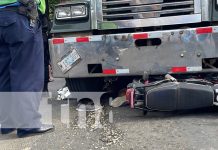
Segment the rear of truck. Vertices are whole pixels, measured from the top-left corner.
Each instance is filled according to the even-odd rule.
[[[97,87],[98,90],[102,90],[101,83],[105,89],[111,82],[116,81],[137,77],[163,75],[168,73],[180,75],[193,74],[193,76],[198,76],[202,75],[202,79],[209,76],[216,81],[218,62],[218,24],[216,27],[216,21],[218,21],[218,5],[216,0],[76,0],[61,3],[56,6],[52,31],[53,37],[49,40],[52,67],[53,69],[54,77],[66,78],[72,90],[87,90],[87,86],[91,88]],[[128,84],[128,80],[124,85]]]

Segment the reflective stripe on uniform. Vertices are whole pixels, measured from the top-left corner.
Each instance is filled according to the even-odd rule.
[[[0,5],[6,5],[10,4],[15,3],[18,1],[16,0],[0,0]]]
[[[45,14],[46,9],[46,5],[45,0],[34,0],[37,2],[39,11],[43,14]],[[0,0],[0,9],[2,7],[3,8],[8,6],[6,5],[10,6],[12,5],[9,5],[17,2],[19,1],[17,0]]]
[[[38,8],[41,13],[44,14],[45,14],[46,9],[46,5],[45,0],[38,0],[39,2]]]

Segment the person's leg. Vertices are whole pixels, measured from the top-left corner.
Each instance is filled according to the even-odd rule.
[[[1,133],[5,132],[2,129],[14,127],[13,126],[12,120],[10,116],[11,115],[9,111],[11,106],[10,88],[10,75],[9,71],[10,59],[10,53],[7,47],[4,43],[0,41],[0,78],[0,115]]]
[[[41,29],[39,25],[35,27],[31,27],[30,28],[28,19],[24,16],[20,15],[17,15],[18,17],[16,24],[13,28],[11,27],[9,31],[8,29],[8,34],[9,36],[7,41],[9,42],[10,47],[9,47],[11,55],[10,73],[11,75],[11,90],[15,92],[41,92],[43,88],[44,74],[44,60],[43,43]],[[16,33],[17,29],[19,32],[19,34]],[[9,37],[14,36],[13,39]]]
[[[16,128],[39,128],[41,125],[40,119],[41,117],[38,112],[38,108],[40,103],[40,93],[43,89],[44,75],[44,70],[43,47],[41,30],[39,26],[34,27],[30,27],[28,19],[24,16],[11,12],[17,19],[16,23],[12,25],[5,30],[5,40],[9,47],[11,57],[10,66],[10,74],[11,90],[13,98],[12,99],[12,106],[13,120],[16,120]]]
[[[0,92],[10,92],[11,88],[10,87],[10,74],[9,69],[11,57],[10,59],[10,53],[9,49],[8,49],[6,44],[0,39],[0,65],[1,63],[0,68]],[[0,36],[1,34],[1,28],[0,30]],[[1,26],[1,22],[0,24]]]
[[[49,69],[48,71],[49,68],[50,67],[45,65],[44,68],[45,66],[45,73],[44,74],[45,78],[44,83],[43,92],[48,92],[48,88],[49,76]]]
[[[48,50],[49,52],[48,48],[49,49],[48,43],[47,39],[48,41],[47,35],[46,37],[45,32],[43,36],[44,52],[44,86],[43,90],[44,92],[48,92],[48,88],[49,76],[49,54]]]
[[[10,116],[11,116],[10,111],[9,112],[11,105],[10,92],[11,88],[10,83],[10,75],[9,68],[11,59],[10,54],[10,50],[9,52],[8,46],[5,42],[4,38],[4,30],[9,26],[16,22],[15,18],[11,18],[5,15],[7,14],[0,12],[0,65],[1,63],[0,68],[0,119],[1,129],[1,133],[8,133],[13,130],[7,129],[14,125],[13,124],[12,121],[13,121]]]

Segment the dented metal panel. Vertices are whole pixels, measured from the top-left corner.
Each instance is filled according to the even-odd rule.
[[[134,75],[143,75],[145,71],[153,74],[165,74],[172,71],[173,67],[185,66],[187,71],[202,71],[202,58],[211,58],[218,57],[218,41],[217,43],[218,35],[218,27],[206,27],[208,28],[190,29],[184,29],[164,31],[159,31],[143,33],[120,34],[108,35],[102,35],[86,37],[86,41],[78,42],[77,38],[83,38],[81,37],[70,37],[63,39],[50,40],[50,50],[54,75],[56,77],[86,77],[109,76]],[[75,49],[81,60],[74,65],[66,72],[62,71],[58,63],[68,54]],[[137,47],[136,42],[147,39],[152,39],[154,38],[162,42],[157,45],[152,45],[152,42],[146,46]],[[88,65],[97,64],[102,66],[102,72],[94,73],[89,72]],[[139,38],[133,38],[135,34],[137,34]],[[142,34],[142,36],[138,35]]]

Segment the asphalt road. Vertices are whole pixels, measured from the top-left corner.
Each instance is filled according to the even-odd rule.
[[[60,119],[60,109],[55,107],[53,110],[53,122],[56,127],[55,132],[20,139],[16,137],[16,132],[6,136],[0,135],[0,150],[58,150],[62,149],[83,150],[92,150],[96,149],[105,150],[109,149],[112,150],[129,150],[158,149],[156,150],[165,149],[181,149],[190,150],[194,149],[199,150],[213,150],[218,149],[218,108],[205,109],[188,111],[170,113],[154,112],[149,112],[145,117],[140,110],[132,110],[128,107],[114,108],[107,107],[103,108],[101,119],[101,128],[95,129],[93,117],[93,113],[88,113],[86,128],[78,128],[78,112],[76,109],[76,102],[70,101],[70,121],[68,125],[64,124]],[[64,85],[64,80],[57,79],[52,83],[50,85],[50,89],[53,93]],[[109,114],[113,111],[113,119],[109,118]]]

